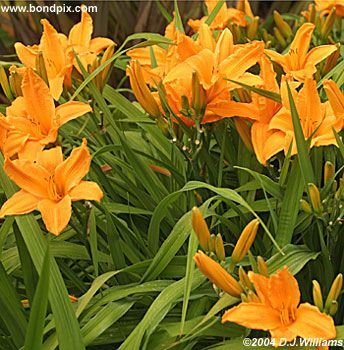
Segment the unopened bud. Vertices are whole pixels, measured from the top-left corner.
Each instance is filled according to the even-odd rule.
[[[252,21],[248,26],[247,31],[247,37],[249,40],[253,40],[256,37],[258,29],[259,23],[259,16],[255,16]]]
[[[338,309],[338,302],[336,301],[332,301],[331,305],[330,306],[328,311],[329,311],[328,313],[332,316],[334,316],[336,313]]]
[[[239,278],[240,282],[244,289],[251,290],[253,289],[253,286],[246,272],[243,267],[240,266],[239,269]]]
[[[332,305],[333,301],[337,301],[338,298],[341,292],[343,284],[343,276],[341,273],[337,275],[337,276],[333,282],[327,297],[325,304],[325,308],[328,310],[329,310],[331,305]]]
[[[10,68],[10,74],[9,81],[11,89],[13,93],[16,97],[23,96],[21,87],[22,79],[23,79],[21,74],[17,72],[17,68],[13,66],[13,67]]]
[[[259,225],[259,221],[258,219],[254,219],[248,224],[246,226],[242,232],[234,248],[231,258],[233,262],[233,263],[237,263],[241,261],[245,256],[248,252],[252,245],[255,239],[258,229]]]
[[[319,309],[321,312],[323,309],[323,298],[320,285],[316,280],[313,280],[312,282],[313,286],[312,290],[314,306],[315,304]]]
[[[0,66],[0,84],[5,95],[11,102],[14,98],[12,94],[12,93],[7,75],[3,66]]]
[[[225,252],[223,240],[220,234],[218,234],[215,239],[215,252],[218,259],[222,261],[225,260]]]
[[[195,261],[200,271],[213,283],[219,288],[225,292],[235,297],[240,297],[243,292],[243,290],[237,280],[232,277],[222,266],[206,255],[200,251],[194,256],[194,261]]]
[[[241,139],[245,145],[247,149],[251,152],[253,152],[253,147],[251,139],[250,128],[246,121],[240,118],[234,118],[234,121],[236,129]]]
[[[310,205],[306,200],[302,199],[300,201],[300,206],[302,210],[306,213],[310,214],[312,213],[312,209]]]
[[[273,27],[274,35],[277,41],[282,47],[283,48],[285,48],[287,45],[286,41],[281,33],[277,27]]]
[[[274,11],[273,16],[274,16],[274,20],[276,24],[276,25],[280,32],[284,37],[285,39],[289,39],[292,35],[292,30],[288,23],[284,20],[280,13],[276,11]]]
[[[308,186],[309,195],[311,204],[314,211],[315,212],[319,214],[322,210],[320,194],[318,187],[314,184],[313,183],[309,183]]]
[[[332,180],[334,176],[335,172],[335,168],[334,164],[328,161],[325,163],[324,170],[324,182],[325,184]]]
[[[333,7],[330,12],[327,16],[325,21],[322,26],[320,31],[321,35],[323,38],[327,38],[333,28],[334,22],[336,18],[336,9],[337,8]]]
[[[105,86],[108,80],[110,73],[112,65],[110,64],[109,64],[102,70],[101,75],[101,88],[102,90]],[[103,55],[101,59],[100,63],[103,64],[107,61],[113,56],[115,48],[115,45],[112,45],[108,46]]]
[[[48,76],[47,73],[44,59],[43,54],[40,50],[36,55],[36,59],[35,64],[37,74],[41,77],[44,82],[49,86]]]
[[[247,298],[248,302],[261,303],[261,301],[259,297],[251,290],[249,290],[247,294]]]
[[[196,117],[201,118],[204,114],[206,107],[207,103],[206,92],[199,80],[199,77],[197,72],[193,72],[192,75],[192,107],[195,111],[196,113]]]
[[[266,277],[269,277],[268,267],[263,257],[259,256],[257,258],[257,266],[259,274],[260,274]]]
[[[209,247],[210,237],[210,233],[206,222],[203,217],[202,213],[200,211],[196,206],[192,210],[192,225],[193,229],[197,236],[200,246],[206,251],[208,251]]]

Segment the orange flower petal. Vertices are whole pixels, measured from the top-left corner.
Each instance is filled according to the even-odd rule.
[[[0,218],[8,215],[20,215],[29,213],[37,209],[38,201],[36,197],[29,193],[23,190],[18,191],[20,192],[15,193],[12,197],[7,200],[1,208],[0,213]]]
[[[86,12],[82,12],[81,18],[81,22],[73,26],[71,30],[70,31],[68,39],[70,45],[76,45],[85,47],[89,47],[93,30],[93,24],[92,17]]]
[[[47,199],[41,200],[38,204],[38,210],[41,212],[43,221],[48,231],[55,235],[59,235],[65,228],[67,226],[71,216],[71,198],[67,194],[64,198],[57,202]]]
[[[336,45],[321,45],[321,46],[311,49],[306,56],[305,61],[305,65],[310,64],[314,66],[325,59],[327,57],[337,50],[337,49]]]
[[[50,174],[42,167],[29,161],[25,160],[18,160],[12,161],[6,158],[4,165],[4,169],[8,176],[20,187],[38,198],[48,197],[48,179]]]
[[[226,29],[224,29],[219,38],[216,45],[215,52],[215,57],[216,65],[218,65],[225,59],[234,52],[234,45],[233,36],[231,32],[227,27]]]
[[[304,303],[299,306],[296,313],[296,319],[294,323],[288,328],[299,336],[303,338],[322,339],[331,339],[336,337],[336,331],[333,319],[329,316],[320,312],[318,308],[314,306],[307,303]]]
[[[222,317],[222,322],[233,322],[243,326],[251,329],[268,330],[277,328],[281,326],[280,316],[279,312],[263,304],[259,303],[241,303],[241,304],[226,311]]]
[[[102,37],[99,37],[92,39],[90,42],[89,48],[90,52],[98,54],[99,53],[103,50],[112,45],[116,45],[115,44],[111,39]]]
[[[72,189],[69,194],[71,198],[72,201],[85,200],[93,200],[99,202],[100,202],[103,197],[103,193],[98,184],[94,182],[90,181],[82,181]]]
[[[72,188],[79,184],[83,177],[88,173],[90,166],[91,159],[90,154],[87,148],[87,142],[85,138],[82,144],[80,147],[73,149],[70,156],[58,166],[55,171],[55,181],[58,188],[59,192],[67,194]]]
[[[58,165],[60,165],[63,161],[63,155],[61,147],[55,147],[50,149],[42,151],[37,154],[37,163],[43,167],[45,169],[51,174],[53,174]]]
[[[27,69],[24,74],[22,82],[22,90],[26,105],[26,110],[29,116],[33,119],[37,126],[44,134],[48,134],[50,129],[52,125],[52,120],[55,114],[55,108],[52,96],[50,94],[49,89],[42,79],[34,73],[32,69]]]
[[[88,104],[80,102],[74,101],[70,101],[68,102],[63,104],[57,107],[55,111],[55,117],[54,121],[57,126],[59,127],[69,121],[85,114],[92,111],[92,109]]]
[[[36,59],[39,49],[37,45],[31,46],[26,46],[21,43],[15,43],[14,48],[15,46],[16,53],[19,59],[26,67],[35,68],[36,64]]]
[[[21,151],[27,141],[29,137],[29,135],[25,134],[18,130],[15,129],[13,130],[14,129],[10,130],[6,133],[6,138],[2,140],[1,139],[3,152],[5,156],[10,157]]]
[[[35,161],[39,152],[43,150],[44,146],[43,144],[38,141],[34,140],[27,140],[23,146],[18,152],[18,158],[22,160],[26,160]]]

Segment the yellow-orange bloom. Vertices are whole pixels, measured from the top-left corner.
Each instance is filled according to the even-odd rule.
[[[55,108],[54,101],[50,94],[49,89],[42,79],[34,73],[32,69],[28,68],[24,70],[22,84],[22,91],[23,95],[14,100],[11,106],[6,109],[6,117],[0,115],[0,133],[1,135],[0,148],[6,157],[11,157],[16,154],[23,158],[34,160],[36,153],[44,148],[44,146],[56,140],[59,127],[67,122],[92,110],[88,104],[74,101],[70,101]]]
[[[107,38],[100,37],[91,39],[93,28],[92,17],[86,12],[82,12],[81,22],[73,26],[69,34],[68,39],[63,33],[58,33],[54,27],[46,19],[42,19],[43,32],[39,45],[26,46],[19,42],[15,44],[16,53],[23,64],[27,67],[35,69],[38,55],[42,52],[44,62],[49,84],[50,91],[55,100],[58,100],[63,90],[63,85],[71,86],[71,75],[73,64],[79,71],[80,69],[73,55],[73,50],[77,54],[83,66],[87,69],[88,64],[92,64],[97,55],[104,49],[111,45],[115,45],[113,41]]]
[[[344,0],[315,0],[316,8],[316,10],[321,13],[319,14],[322,16],[327,15],[335,6],[336,10],[336,15],[340,17],[344,17]]]
[[[295,88],[291,86],[292,95],[298,112],[303,133],[306,139],[312,138],[310,145],[312,147],[316,146],[337,145],[332,129],[339,131],[341,126],[334,114],[328,102],[321,103],[317,90],[315,81],[311,79],[306,79],[304,85],[298,93]],[[271,120],[268,128],[280,130],[284,133],[279,135],[274,139],[275,144],[270,146],[275,149],[276,153],[283,148],[286,155],[292,141],[291,155],[297,154],[297,148],[288,96],[285,81],[282,82],[281,94],[283,107]]]
[[[274,61],[281,65],[285,72],[301,82],[306,78],[311,78],[316,71],[316,65],[337,50],[336,45],[322,45],[312,49],[308,52],[313,31],[314,31],[315,25],[311,23],[305,23],[299,28],[291,45],[288,51],[285,55],[280,54],[272,50],[265,50],[266,54]]]
[[[297,337],[328,340],[336,337],[336,331],[333,319],[329,316],[320,312],[318,308],[308,303],[303,303],[299,305],[300,301],[300,293],[297,281],[286,267],[268,278],[250,271],[248,274],[250,281],[253,283],[260,302],[244,302],[233,308],[225,312],[222,318],[222,322],[233,322],[248,328],[269,331],[278,345],[283,338],[290,342]]]
[[[238,281],[233,278],[223,267],[205,254],[200,251],[194,256],[194,261],[195,261],[200,271],[213,283],[219,288],[225,292],[235,297],[240,297],[241,293],[243,293],[243,290]]]
[[[25,160],[16,160],[12,161],[7,158],[4,165],[5,173],[22,189],[5,202],[0,211],[0,217],[11,215],[20,215],[29,213],[35,210],[40,211],[47,230],[57,236],[67,225],[71,216],[71,202],[81,200],[93,200],[100,201],[104,195],[98,185],[94,182],[81,180],[89,171],[91,159],[85,138],[81,146],[73,150],[68,158],[63,161],[63,154],[61,148],[57,147],[42,151],[38,153],[36,162]]]
[[[330,104],[333,110],[333,112],[337,119],[339,123],[341,123],[340,129],[344,128],[344,93],[340,90],[338,86],[334,81],[330,80],[325,80],[323,84]]]
[[[237,4],[237,8],[228,8],[225,2],[220,9],[210,25],[210,28],[214,30],[218,29],[222,29],[226,28],[229,23],[234,23],[238,25],[243,27],[247,26],[248,22],[245,17],[254,18],[250,5],[248,0],[239,0]],[[188,24],[196,33],[198,31],[202,24],[206,22],[208,16],[205,16],[198,20],[189,19]],[[220,0],[204,0],[209,14],[213,11],[219,1]]]

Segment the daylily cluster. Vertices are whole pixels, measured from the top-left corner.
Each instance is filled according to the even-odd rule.
[[[89,172],[90,162],[90,155],[84,139],[82,146],[73,150],[69,158],[64,161],[61,147],[55,147],[44,150],[46,146],[54,144],[58,135],[58,130],[63,124],[92,110],[88,104],[74,101],[70,101],[55,108],[55,104],[48,87],[40,77],[30,68],[24,68],[21,88],[23,96],[17,97],[6,110],[6,116],[0,115],[0,149],[5,157],[5,164],[4,169],[7,174],[21,189],[0,208],[0,217],[25,214],[37,210],[41,212],[43,220],[49,232],[58,235],[68,224],[71,214],[71,201],[83,199],[100,201],[102,197],[102,191],[96,183],[81,180]]]
[[[75,56],[76,54],[83,67],[87,70],[89,66],[93,65],[99,53],[106,48],[113,47],[115,44],[111,39],[100,37],[92,39],[93,26],[92,17],[86,12],[82,12],[81,22],[73,26],[67,38],[63,33],[58,33],[54,27],[46,19],[42,19],[43,33],[39,45],[26,46],[21,43],[16,43],[15,47],[18,57],[24,65],[43,73],[46,77],[50,90],[51,94],[55,100],[58,100],[63,90],[63,86],[70,88],[72,83],[71,75],[74,67],[78,72],[82,72]],[[39,60],[40,54],[44,60]]]
[[[165,35],[172,43],[164,47],[156,46],[131,50],[127,54],[132,58],[127,70],[134,94],[141,105],[149,114],[160,122],[169,120],[177,124],[184,124],[189,127],[215,122],[228,117],[243,118],[241,122],[236,118],[237,129],[240,135],[250,135],[250,140],[244,140],[245,144],[251,144],[259,162],[265,165],[270,158],[283,150],[287,154],[291,146],[291,155],[298,153],[295,138],[288,93],[290,87],[300,119],[303,132],[306,139],[311,138],[310,147],[336,144],[333,128],[338,133],[343,127],[342,106],[337,97],[343,95],[333,81],[323,83],[330,101],[321,102],[317,89],[317,84],[314,76],[317,71],[317,65],[327,58],[332,61],[338,54],[338,46],[331,44],[310,48],[315,25],[311,23],[304,23],[297,31],[285,55],[270,49],[266,49],[263,41],[252,41],[245,44],[235,44],[232,33],[227,27],[229,13],[245,12],[248,17],[253,16],[247,1],[240,1],[238,6],[242,9],[228,9],[224,3],[211,25],[206,24],[207,18],[190,22],[198,32],[196,37],[192,38],[176,28],[176,19],[167,27]],[[271,93],[276,97],[280,95],[280,99],[260,94],[258,90],[243,93],[241,86],[253,86]],[[207,9],[211,11],[217,6],[218,1],[206,1]],[[273,62],[282,68],[284,75],[277,77]],[[283,27],[286,23],[276,14],[278,23]],[[259,65],[260,71],[259,75],[249,73],[248,70],[257,71]],[[223,31],[214,31],[215,28]]]

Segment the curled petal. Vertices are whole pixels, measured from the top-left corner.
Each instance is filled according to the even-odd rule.
[[[90,181],[82,181],[72,189],[69,194],[71,198],[72,201],[85,200],[94,200],[98,202],[100,202],[103,197],[103,193],[98,184],[94,182]]]
[[[0,213],[0,218],[8,215],[20,215],[29,213],[37,209],[39,199],[33,195],[23,190],[18,191],[20,192],[15,193],[12,197],[7,200],[1,208]]]
[[[69,121],[85,114],[92,111],[92,109],[88,104],[80,102],[75,101],[71,101],[57,107],[55,113],[55,117],[54,121],[55,123],[58,127],[68,122]]]

